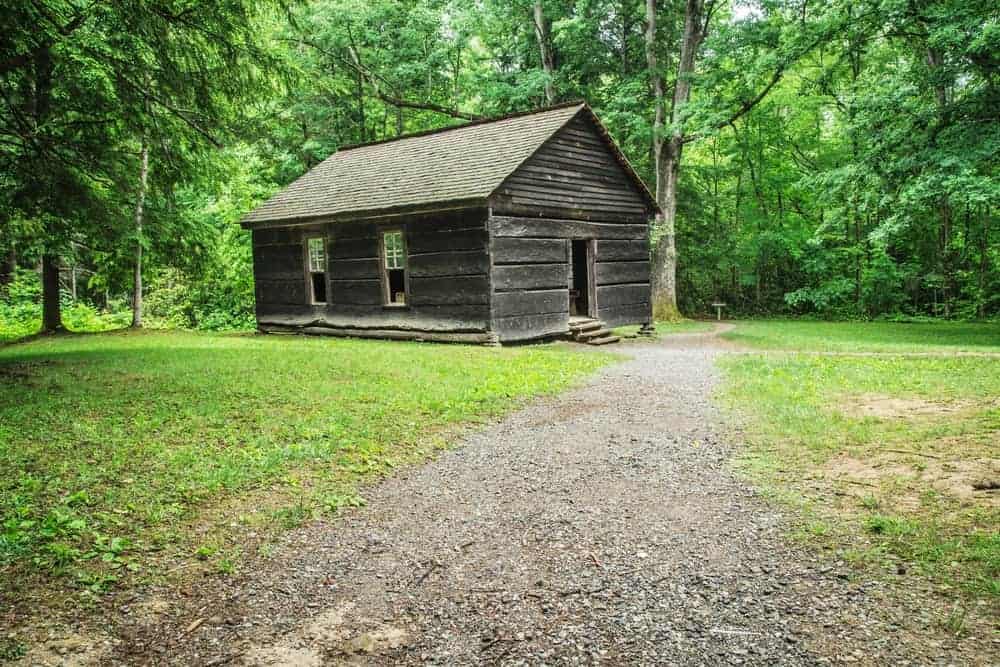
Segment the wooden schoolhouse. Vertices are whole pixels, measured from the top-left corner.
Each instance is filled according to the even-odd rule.
[[[341,149],[241,220],[252,231],[257,321],[261,331],[297,331],[314,334],[490,343],[520,341],[566,335],[597,343],[614,342],[610,327],[651,322],[649,224],[658,209],[654,199],[590,108],[579,102]]]

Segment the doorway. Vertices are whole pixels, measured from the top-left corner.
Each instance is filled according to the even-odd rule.
[[[596,302],[593,276],[594,254],[594,239],[575,239],[570,241],[570,267],[571,271],[569,288],[570,304],[570,315],[581,317],[596,317]]]

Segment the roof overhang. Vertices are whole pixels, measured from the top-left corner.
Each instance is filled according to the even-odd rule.
[[[347,211],[335,214],[292,218],[281,218],[270,220],[241,220],[240,225],[246,229],[260,229],[286,227],[297,227],[346,222],[390,220],[402,217],[431,213],[479,208],[488,208],[488,198],[473,198],[439,202],[415,206],[395,207],[365,210]]]

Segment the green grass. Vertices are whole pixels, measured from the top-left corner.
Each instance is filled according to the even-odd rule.
[[[995,606],[1000,599],[1000,505],[995,492],[972,492],[971,481],[996,478],[1000,467],[1000,359],[961,357],[837,357],[805,354],[761,355],[729,355],[722,362],[727,381],[724,392],[727,403],[747,419],[745,470],[768,494],[802,509],[804,525],[824,525],[828,531],[801,531],[861,565],[923,577],[943,589],[986,600]],[[804,340],[809,348],[833,330],[837,346],[859,348],[886,344],[894,327],[909,333],[911,325],[875,325],[856,328],[859,337],[848,339],[846,325],[798,324],[791,340]],[[919,349],[947,340],[952,348],[985,348],[995,328],[945,325],[940,333],[921,325],[926,341]],[[766,340],[766,347],[788,347],[790,338],[781,332],[778,340]],[[758,335],[780,325],[752,323],[747,327]],[[907,333],[895,338],[900,346]],[[967,340],[956,334],[964,329]]]
[[[399,465],[422,460],[450,441],[455,426],[501,413],[527,397],[560,391],[613,358],[609,355],[582,354],[560,344],[509,349],[281,336],[229,336],[171,332],[148,332],[49,337],[0,349],[0,599],[24,595],[35,587],[75,585],[98,593],[130,578],[153,573],[181,558],[204,561],[219,572],[233,571],[246,545],[234,536],[238,532],[260,533],[295,526],[317,515],[364,503],[358,485]]]
[[[738,343],[755,348],[814,351],[861,352],[940,352],[945,351],[1000,352],[1000,322],[980,323],[935,322],[929,323],[855,322],[818,322],[798,320],[763,320],[739,322],[735,330],[725,333],[723,337]]]
[[[655,332],[657,337],[679,333],[701,333],[710,331],[714,328],[711,322],[694,320],[679,320],[677,321],[659,321],[655,323]],[[637,325],[630,325],[613,329],[612,333],[619,336],[634,336],[641,328]]]

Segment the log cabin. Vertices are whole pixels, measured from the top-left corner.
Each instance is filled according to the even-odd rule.
[[[651,318],[649,223],[658,210],[655,200],[591,109],[584,103],[574,103],[342,148],[243,218],[241,224],[252,231],[257,323],[260,331],[495,344],[570,335],[597,344],[617,341],[609,329],[626,324],[649,325]]]

